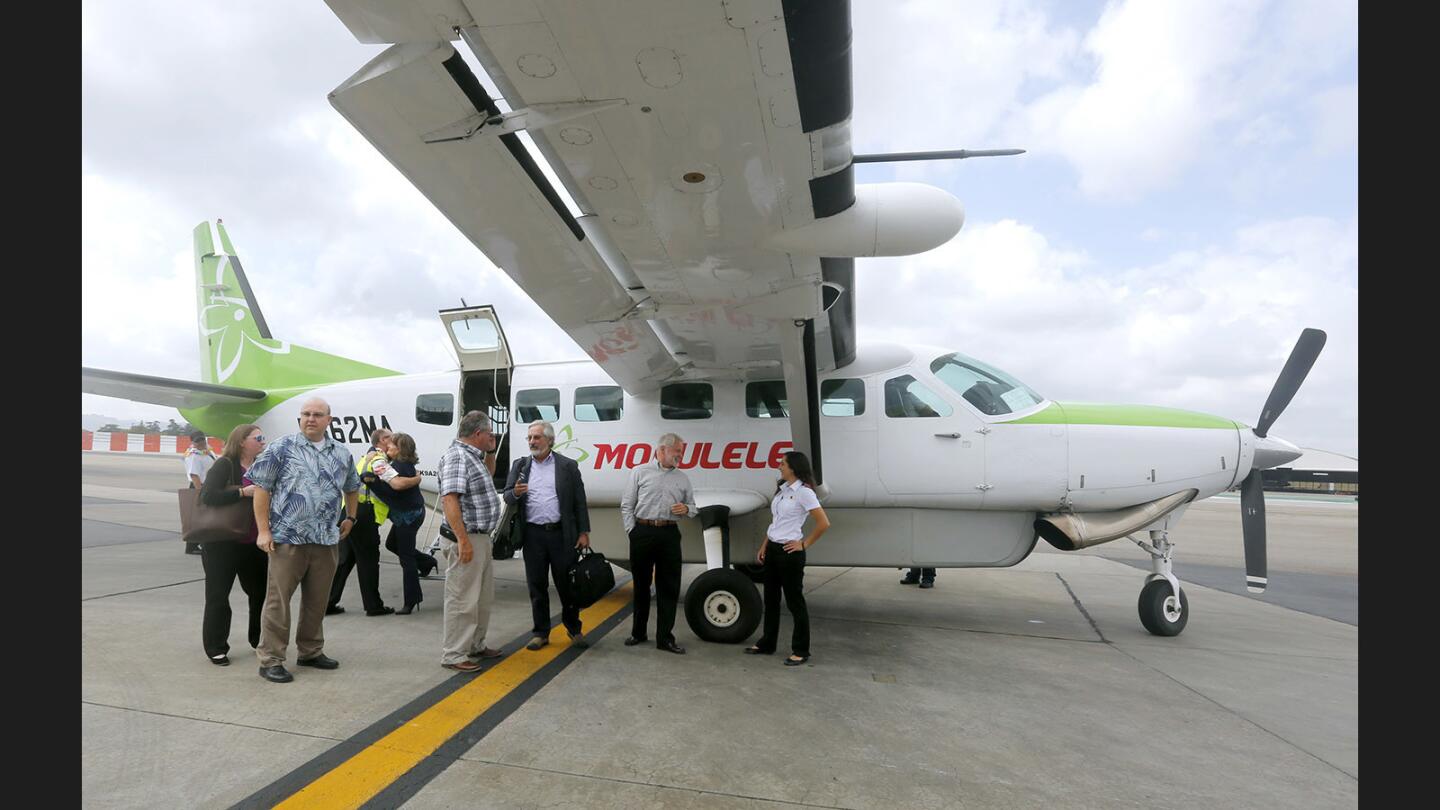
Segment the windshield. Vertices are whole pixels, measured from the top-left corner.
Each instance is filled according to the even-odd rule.
[[[1043,397],[1010,375],[959,353],[951,353],[938,358],[931,363],[930,369],[934,375],[959,394],[974,407],[986,415],[1002,415],[1027,409],[1043,401]]]

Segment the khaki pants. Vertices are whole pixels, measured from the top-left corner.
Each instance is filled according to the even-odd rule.
[[[493,571],[489,535],[471,532],[471,542],[474,552],[469,563],[460,563],[458,543],[442,538],[440,549],[440,563],[445,569],[443,634],[442,639],[442,664],[454,664],[468,660],[467,656],[480,651],[484,646],[494,594]]]
[[[324,642],[322,625],[337,564],[337,545],[276,543],[270,556],[265,601],[261,619],[261,640],[257,650],[260,666],[266,667],[285,664],[290,634],[291,620],[290,601],[298,585],[301,591],[300,614],[295,638],[298,658],[307,660],[323,653]]]

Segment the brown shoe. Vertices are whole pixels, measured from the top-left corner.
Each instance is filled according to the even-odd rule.
[[[481,664],[467,660],[456,663],[450,663],[442,664],[443,668],[464,672],[476,672],[482,668]]]
[[[503,655],[501,650],[485,647],[478,651],[468,655],[473,659],[492,659],[500,657]]]

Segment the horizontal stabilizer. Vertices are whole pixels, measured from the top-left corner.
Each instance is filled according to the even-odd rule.
[[[82,392],[186,409],[218,404],[240,404],[262,400],[268,395],[262,390],[167,378],[82,367]]]

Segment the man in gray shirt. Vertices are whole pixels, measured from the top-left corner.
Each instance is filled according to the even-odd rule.
[[[658,440],[655,462],[634,468],[621,502],[621,516],[630,544],[630,558],[634,580],[633,634],[623,642],[628,647],[645,641],[649,617],[651,576],[653,570],[658,604],[656,639],[658,649],[684,655],[685,649],[676,643],[672,632],[680,590],[681,564],[681,537],[677,521],[682,516],[695,517],[698,513],[693,490],[687,475],[677,467],[685,449],[685,440],[673,433],[667,433]]]

